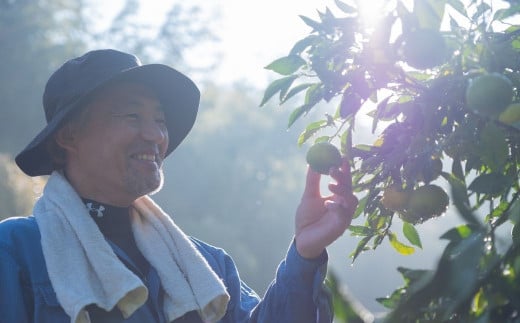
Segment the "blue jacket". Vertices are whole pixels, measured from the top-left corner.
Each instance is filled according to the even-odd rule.
[[[226,314],[219,323],[244,323],[248,322],[279,323],[332,323],[331,300],[323,285],[326,272],[327,257],[326,252],[317,260],[306,260],[297,253],[294,243],[290,246],[286,258],[280,263],[275,278],[262,299],[240,279],[237,269],[232,259],[224,250],[215,247],[193,238],[191,239],[216,273],[223,281],[227,288],[230,298]],[[24,218],[13,218],[0,222],[0,323],[61,323],[70,322],[70,318],[59,305],[48,275],[40,243],[40,232],[33,216]],[[152,267],[144,281],[150,293],[147,305],[138,310],[128,319],[114,317],[113,322],[141,323],[148,322],[165,322],[161,307],[162,294],[158,275]],[[112,244],[115,253],[130,268],[133,264],[118,247]],[[195,315],[193,319],[189,315],[173,322],[201,322]]]

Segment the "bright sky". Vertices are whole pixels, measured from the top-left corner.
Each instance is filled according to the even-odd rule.
[[[247,79],[257,83],[266,82],[267,78],[274,75],[263,69],[271,61],[288,53],[294,43],[305,36],[311,31],[297,15],[316,16],[316,9],[324,10],[326,1],[278,0],[250,1],[238,0],[225,0],[225,6],[221,7],[222,15],[221,45],[224,55],[221,69],[218,74],[219,80],[226,81],[233,79]]]
[[[268,0],[258,1],[236,0],[221,0],[226,4],[220,8],[222,12],[222,44],[225,55],[222,68],[218,77],[225,82],[229,79],[242,78],[249,79],[255,83],[266,84],[268,78],[277,75],[262,68],[273,60],[288,54],[295,42],[306,36],[311,32],[311,28],[305,24],[299,16],[303,15],[318,20],[318,9],[321,13],[328,7],[334,11],[338,11],[333,0],[320,0],[316,1],[300,0]],[[381,0],[370,0],[371,9],[377,8]]]
[[[204,56],[210,55],[214,52],[221,52],[222,58],[218,70],[215,70],[214,81],[221,83],[231,83],[237,81],[247,81],[264,89],[270,79],[277,75],[262,68],[273,60],[287,54],[295,42],[309,34],[310,28],[298,16],[302,15],[317,19],[317,10],[323,11],[326,7],[335,8],[333,0],[310,1],[306,0],[266,0],[260,1],[238,0],[217,0],[213,1],[193,0],[190,5],[198,5],[209,12],[220,11],[220,17],[209,22],[219,30],[212,30],[221,40],[215,46],[193,54],[190,61],[204,60]],[[141,1],[141,11],[144,21],[158,21],[159,17],[167,11],[171,4],[179,0]],[[105,2],[98,0],[103,8],[103,14],[109,18],[118,11],[124,0]],[[377,2],[381,0],[371,0]]]

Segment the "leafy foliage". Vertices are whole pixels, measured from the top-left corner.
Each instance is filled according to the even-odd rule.
[[[335,310],[335,320],[338,322],[361,323],[373,320],[373,315],[368,311],[357,301],[355,297],[342,287],[334,273],[330,272],[328,275],[327,286],[332,296],[333,302],[333,306]]]
[[[505,108],[498,101],[517,103],[520,99],[520,25],[513,24],[520,13],[520,3],[509,0],[504,8],[495,11],[491,1],[415,0],[411,9],[402,1],[388,2],[378,24],[372,28],[365,28],[357,3],[335,0],[337,14],[328,8],[319,13],[318,20],[300,17],[312,30],[308,36],[296,42],[287,56],[276,60],[265,68],[283,76],[267,87],[261,106],[278,94],[281,105],[299,93],[304,94],[303,103],[295,108],[289,120],[289,127],[323,101],[336,107],[334,112],[326,114],[322,120],[312,120],[300,136],[299,146],[310,140],[335,142],[351,160],[354,188],[360,199],[354,224],[350,228],[351,233],[361,239],[351,255],[354,260],[364,251],[378,247],[386,239],[400,254],[410,254],[421,245],[415,226],[439,214],[421,215],[421,221],[410,221],[410,212],[420,213],[405,206],[402,210],[388,210],[381,202],[383,192],[390,186],[413,192],[434,182],[450,188],[451,202],[466,223],[450,230],[442,238],[449,241],[435,270],[416,270],[399,268],[406,284],[388,297],[378,300],[391,311],[386,320],[390,322],[456,321],[502,322],[518,320],[520,305],[518,301],[520,258],[518,251],[520,204],[519,199],[520,123],[503,123],[497,116]],[[500,75],[508,80],[501,92],[513,97],[494,100],[495,106],[486,106],[486,114],[472,106],[474,91],[466,91],[471,83],[481,75]],[[372,132],[378,139],[370,144],[354,142],[355,123],[367,116],[371,118]],[[499,227],[512,228],[511,241],[503,254],[497,250],[496,233]],[[496,95],[493,83],[480,89],[486,92],[483,97]],[[396,217],[404,223],[402,229],[396,229]],[[428,205],[433,210],[444,209],[444,205]],[[398,231],[402,231],[407,243],[399,240]]]

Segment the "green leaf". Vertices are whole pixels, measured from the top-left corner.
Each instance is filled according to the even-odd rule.
[[[294,76],[290,76],[279,79],[274,81],[270,84],[269,85],[265,91],[264,94],[263,98],[260,104],[260,106],[262,106],[268,101],[277,93],[281,91],[284,92],[288,89],[297,77],[297,76],[292,75]]]
[[[351,256],[353,262],[359,255],[362,252],[367,249],[367,244],[371,239],[372,238],[371,236],[367,236],[367,237],[362,238],[358,244],[355,249],[350,255],[350,258]]]
[[[481,288],[480,288],[473,298],[471,309],[471,312],[477,317],[483,314],[487,307],[488,302],[487,302],[485,294],[483,289]]]
[[[305,130],[301,133],[298,139],[298,146],[300,146],[321,129],[328,124],[326,120],[319,120],[308,125]]]
[[[462,165],[460,158],[454,157],[452,163],[452,175],[456,178],[461,179],[459,180],[464,180],[465,177],[464,176]]]
[[[308,47],[310,47],[319,43],[323,40],[322,39],[321,37],[317,35],[310,35],[295,43],[292,48],[289,54],[290,55],[299,55]]]
[[[328,272],[326,283],[332,295],[332,306],[334,310],[334,315],[336,319],[342,322],[364,322],[363,317],[371,316],[373,315],[359,305],[359,301],[344,288],[342,288],[342,284],[340,284],[335,274],[331,271]]]
[[[451,242],[460,242],[461,240],[466,238],[470,236],[473,232],[473,230],[470,225],[464,224],[465,225],[460,225],[456,227],[449,230],[442,235],[441,235],[440,239],[448,240]]]
[[[335,3],[338,8],[345,13],[349,14],[350,13],[355,13],[359,10],[358,9],[341,1],[337,0],[335,0]]]
[[[423,287],[426,283],[431,281],[433,277],[433,270],[417,269],[412,269],[399,266],[397,269],[409,287],[415,284],[414,289],[418,289],[419,286]]]
[[[468,16],[466,9],[466,6],[462,1],[458,0],[448,0],[447,2],[451,7],[457,11],[462,15],[465,17],[469,17]]]
[[[309,109],[319,102],[323,97],[323,90],[320,83],[316,83],[309,87],[306,92],[304,103],[309,106]]]
[[[493,123],[489,122],[480,134],[480,139],[479,148],[482,160],[493,172],[501,172],[508,158],[509,150],[506,140],[506,135],[502,129]]]
[[[355,219],[360,216],[363,212],[368,201],[368,195],[365,196],[359,200],[358,205],[354,213],[353,218],[354,219]]]
[[[314,30],[311,31],[319,31],[321,28],[322,30],[321,25],[320,23],[309,18],[305,16],[301,15],[298,16],[304,21],[305,25],[306,24],[309,26]]]
[[[376,109],[376,113],[374,117],[373,116],[372,129],[372,133],[374,133],[377,127],[378,122],[381,117],[384,117],[386,109],[388,102],[393,95],[389,95],[378,103]]]
[[[457,242],[450,243],[443,254],[439,263],[438,274],[438,282],[443,282],[446,287],[442,290],[442,294],[449,296],[451,300],[443,316],[446,320],[460,304],[466,301],[473,291],[478,281],[479,263],[484,252],[485,236],[482,232],[476,231],[467,237]]]
[[[493,20],[497,20],[500,21],[510,18],[519,14],[520,10],[520,5],[513,5],[508,8],[504,9],[500,9],[496,11],[493,17]]]
[[[444,10],[447,0],[431,0],[427,1],[423,0],[414,0],[414,6],[413,13],[417,18],[418,21],[421,28],[437,30],[441,29],[440,28],[441,22],[444,15]]]
[[[341,118],[345,119],[356,114],[360,109],[362,105],[363,101],[362,97],[358,93],[352,92],[348,89],[343,93],[339,109]]]
[[[484,2],[480,2],[477,7],[477,9],[475,13],[471,16],[471,19],[475,21],[480,20],[479,17],[481,17],[485,15],[487,11],[491,11],[492,8],[491,7],[489,4]]]
[[[374,233],[374,232],[371,228],[363,226],[360,226],[353,225],[349,226],[349,231],[350,231],[352,236],[366,236],[373,235]]]
[[[451,194],[453,199],[453,203],[459,212],[462,217],[469,223],[473,224],[480,225],[480,223],[476,216],[473,214],[470,208],[469,198],[467,193],[467,189],[464,181],[450,174],[446,176],[443,172],[442,176],[447,178],[451,188]]]
[[[517,246],[520,244],[520,224],[515,224],[513,227],[511,234],[512,236],[513,243],[516,247]]]
[[[389,240],[392,247],[398,252],[403,255],[410,255],[414,253],[416,249],[412,247],[404,244],[399,241],[394,233],[390,232],[388,235]]]
[[[285,75],[289,75],[297,71],[300,67],[305,65],[306,61],[298,55],[290,55],[277,59],[266,66],[265,69],[271,70],[279,74]]]
[[[298,118],[300,118],[307,110],[306,106],[304,105],[299,107],[298,107],[291,112],[293,113],[290,114],[287,128],[290,128]]]
[[[497,195],[503,192],[511,184],[510,178],[500,173],[485,173],[487,174],[482,174],[474,179],[470,185],[467,189],[476,193],[484,194]]]
[[[300,84],[290,89],[284,97],[283,95],[282,102],[282,103],[286,101],[295,95],[305,90],[311,86],[315,84],[316,83],[303,83],[305,84]]]
[[[407,239],[411,244],[416,246],[422,249],[422,245],[419,234],[413,225],[407,222],[403,222],[403,233]]]
[[[509,218],[512,222],[516,224],[520,223],[520,199],[518,198],[517,198],[510,207],[509,212]]]

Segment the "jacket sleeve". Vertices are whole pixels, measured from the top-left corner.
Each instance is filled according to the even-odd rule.
[[[29,322],[26,301],[24,297],[24,288],[21,282],[22,280],[20,266],[10,249],[0,242],[0,322],[17,322],[22,323]]]
[[[242,281],[232,260],[228,257],[226,261],[226,282],[231,298],[227,313],[221,323],[264,323],[273,322],[296,323],[332,323],[332,308],[330,294],[326,291],[324,283],[327,267],[327,255],[325,251],[318,259],[310,260],[305,259],[299,255],[293,242],[290,247],[285,259],[280,263],[275,277],[262,299]]]

